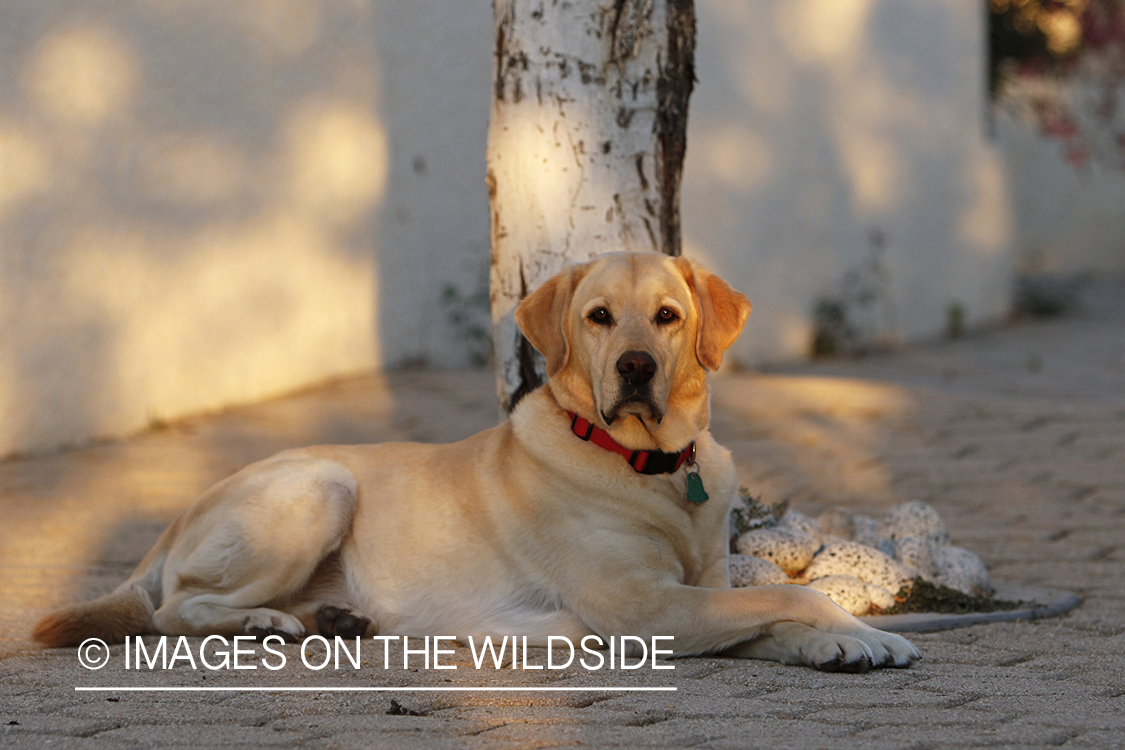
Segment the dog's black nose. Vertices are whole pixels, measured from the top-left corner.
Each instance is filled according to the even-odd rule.
[[[626,351],[618,360],[616,364],[617,369],[623,380],[630,385],[637,386],[648,383],[653,377],[656,371],[656,362],[647,352],[637,351]]]

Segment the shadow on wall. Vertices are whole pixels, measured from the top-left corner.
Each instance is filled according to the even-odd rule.
[[[466,257],[422,287],[416,270],[434,264],[418,246],[441,246],[431,227],[404,219],[393,193],[419,192],[405,177],[442,179],[442,163],[428,164],[427,146],[441,156],[474,134],[445,134],[413,124],[418,117],[443,120],[402,89],[412,63],[401,41],[438,2],[385,4],[358,0],[224,3],[214,0],[149,0],[120,9],[25,1],[6,11],[0,38],[0,351],[0,455],[128,432],[176,416],[262,398],[329,377],[417,357],[409,347],[388,348],[381,331],[403,318],[414,350],[431,344],[437,323],[413,312],[437,305],[443,284],[460,283],[474,268]],[[479,129],[480,241],[462,241],[462,256],[487,251],[487,217],[482,175],[487,96],[485,84]],[[450,183],[467,180],[460,162]]]
[[[741,1],[700,0],[697,68],[700,82],[693,100],[683,207],[687,252],[702,256],[749,294],[756,307],[746,333],[732,354],[743,363],[804,357],[813,341],[813,313],[819,301],[851,301],[858,335],[876,344],[941,334],[954,308],[972,325],[1002,318],[1011,302],[1012,220],[1002,163],[985,137],[984,14],[977,0],[919,3],[866,0]]]

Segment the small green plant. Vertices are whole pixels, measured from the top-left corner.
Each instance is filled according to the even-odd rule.
[[[731,511],[732,532],[737,536],[753,529],[763,528],[776,525],[787,509],[788,502],[784,501],[777,506],[770,506],[765,504],[758,498],[753,498],[747,488],[743,487],[739,489],[739,501],[734,504]]]
[[[488,269],[486,265],[478,275],[474,289],[466,294],[453,284],[447,284],[442,290],[441,301],[450,325],[465,343],[468,349],[468,358],[474,367],[486,367],[491,363],[492,349]]]
[[[946,333],[948,338],[958,338],[964,335],[966,312],[964,306],[958,301],[953,301],[947,307]]]
[[[876,227],[869,232],[870,250],[857,265],[844,273],[839,283],[816,300],[813,307],[811,353],[815,357],[861,356],[893,345],[893,318],[888,292],[888,273],[883,259],[889,242],[886,233]]]
[[[844,304],[838,300],[823,298],[816,302],[813,315],[814,323],[812,353],[814,357],[833,357],[852,349],[857,335],[848,321]]]

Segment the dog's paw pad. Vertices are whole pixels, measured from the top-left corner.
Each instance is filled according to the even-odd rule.
[[[319,610],[317,614],[317,624],[320,634],[327,637],[339,636],[347,638],[362,637],[366,632],[371,623],[369,619],[355,613],[348,609],[327,605]]]
[[[872,667],[871,661],[866,655],[849,661],[844,661],[844,655],[841,653],[837,658],[815,665],[818,670],[829,672],[858,673],[867,673]]]

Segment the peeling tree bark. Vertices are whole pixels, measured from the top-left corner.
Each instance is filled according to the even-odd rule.
[[[517,0],[494,0],[495,44],[492,111],[489,125],[487,182],[491,207],[491,300],[500,403],[507,410],[543,381],[542,361],[515,327],[512,312],[520,300],[569,261],[581,262],[602,253],[617,250],[652,250],[675,256],[680,254],[679,192],[686,137],[688,102],[693,85],[694,11],[691,0]]]

